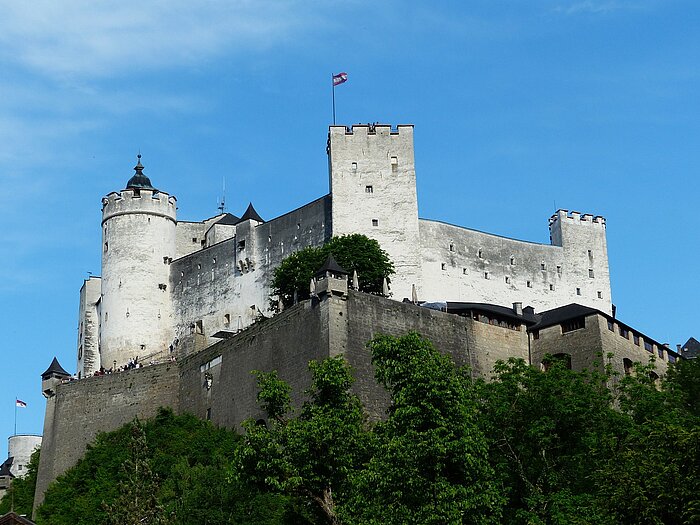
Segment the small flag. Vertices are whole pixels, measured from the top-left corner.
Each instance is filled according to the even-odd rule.
[[[336,86],[345,82],[348,80],[348,75],[346,72],[342,72],[332,76],[333,84],[333,86]]]
[[[20,407],[23,408],[27,407],[27,403],[21,400],[17,399],[16,400],[16,407]]]

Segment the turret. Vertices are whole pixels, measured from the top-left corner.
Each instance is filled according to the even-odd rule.
[[[54,357],[48,369],[41,375],[42,381],[42,393],[47,399],[52,398],[55,394],[56,386],[65,380],[70,378],[70,374],[63,369],[56,357]]]
[[[99,346],[102,366],[106,369],[125,364],[132,358],[149,359],[166,352],[173,339],[170,292],[168,288],[170,262],[176,255],[176,198],[156,189],[143,171],[139,154],[135,172],[123,191],[111,193],[103,199],[102,218],[103,247],[102,262],[101,299],[99,307],[100,323]]]
[[[339,296],[343,298],[347,297],[348,289],[348,279],[349,273],[336,262],[332,255],[329,255],[322,267],[316,272],[313,282],[313,291],[320,299],[327,295],[331,295]]]

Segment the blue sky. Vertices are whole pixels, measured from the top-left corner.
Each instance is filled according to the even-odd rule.
[[[41,433],[44,408],[39,376],[55,355],[69,372],[75,370],[78,291],[88,272],[100,273],[100,197],[126,185],[140,148],[146,173],[157,187],[178,197],[180,220],[199,220],[214,214],[225,176],[228,210],[240,215],[250,200],[265,219],[281,214],[327,193],[326,133],[331,117],[330,74],[347,70],[350,81],[336,89],[338,123],[414,123],[420,216],[521,239],[548,243],[547,220],[556,207],[606,216],[613,296],[620,319],[660,341],[675,345],[700,334],[693,308],[700,293],[697,203],[698,199],[700,8],[692,1],[561,0],[420,2],[407,0],[325,2],[269,0],[114,2],[36,0],[31,3],[0,0],[0,306],[2,389],[0,400],[0,439],[12,434],[15,395],[30,405],[19,411],[18,432]]]

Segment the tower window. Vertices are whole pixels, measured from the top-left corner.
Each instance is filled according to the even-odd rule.
[[[576,290],[576,295],[579,295],[580,297],[581,293],[581,288],[577,287]]]
[[[546,270],[546,264],[547,263],[543,262],[541,264],[541,270]]]
[[[396,170],[398,166],[398,159],[396,156],[392,156],[391,158],[391,162],[392,170]]]
[[[528,288],[532,288],[532,282],[528,280],[526,283],[526,285]]]
[[[446,263],[441,263],[441,270],[446,270]]]
[[[203,323],[202,319],[195,322],[195,333],[198,334],[204,334]]]
[[[366,185],[365,190],[365,192],[369,194],[373,193],[373,186],[371,185]]]
[[[592,269],[590,269],[588,270],[589,278],[593,278],[594,276],[594,270]]]
[[[195,237],[193,237],[192,240],[193,243],[197,243],[198,241],[199,240]]]
[[[511,280],[512,279],[508,276],[505,276],[505,282],[506,284],[510,284]]]
[[[555,289],[555,288],[554,284],[550,284],[549,286],[549,290],[552,291],[556,290]]]
[[[597,297],[600,299],[604,298],[603,297],[603,295],[602,291],[598,291],[597,293]]]
[[[108,250],[108,242],[105,242],[104,245],[104,252],[106,253]]]
[[[481,249],[479,249],[477,253],[478,258],[483,258],[483,253]]]
[[[510,265],[515,265],[515,260],[514,256],[511,256],[510,259]]]
[[[225,326],[229,326],[230,324],[230,314],[226,313],[228,314],[224,314],[224,324]]]
[[[562,272],[562,268],[559,264],[557,267],[556,265],[556,270],[558,274],[561,274]]]
[[[351,166],[353,171],[356,171],[357,169],[357,162],[352,162]]]
[[[467,268],[463,268],[463,275],[467,275]]]
[[[484,277],[485,279],[489,279],[489,272],[484,272]]]
[[[372,225],[373,227],[377,227],[379,223],[378,219],[372,219]]]
[[[449,246],[449,250],[450,252],[454,252],[455,251],[455,247],[453,243],[450,243]]]

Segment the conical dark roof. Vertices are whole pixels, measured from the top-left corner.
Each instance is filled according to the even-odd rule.
[[[0,465],[0,476],[5,476],[16,477],[12,474],[10,469],[13,463],[14,458],[13,457],[9,457],[5,462]]]
[[[145,175],[143,173],[144,166],[140,163],[141,156],[139,153],[137,156],[138,160],[137,165],[134,167],[135,173],[129,180],[127,183],[126,189],[140,189],[155,190],[151,183],[150,179]]]
[[[346,275],[350,274],[338,264],[331,254],[329,255],[321,268],[316,272],[315,276],[324,276],[327,272]]]
[[[251,202],[249,205],[239,222],[243,222],[243,221],[251,219],[260,222],[265,222],[260,216],[254,208]]]
[[[46,379],[48,377],[52,375],[56,375],[68,377],[71,375],[65,371],[58,361],[56,357],[54,357],[49,367],[45,372],[41,374],[42,379]]]

